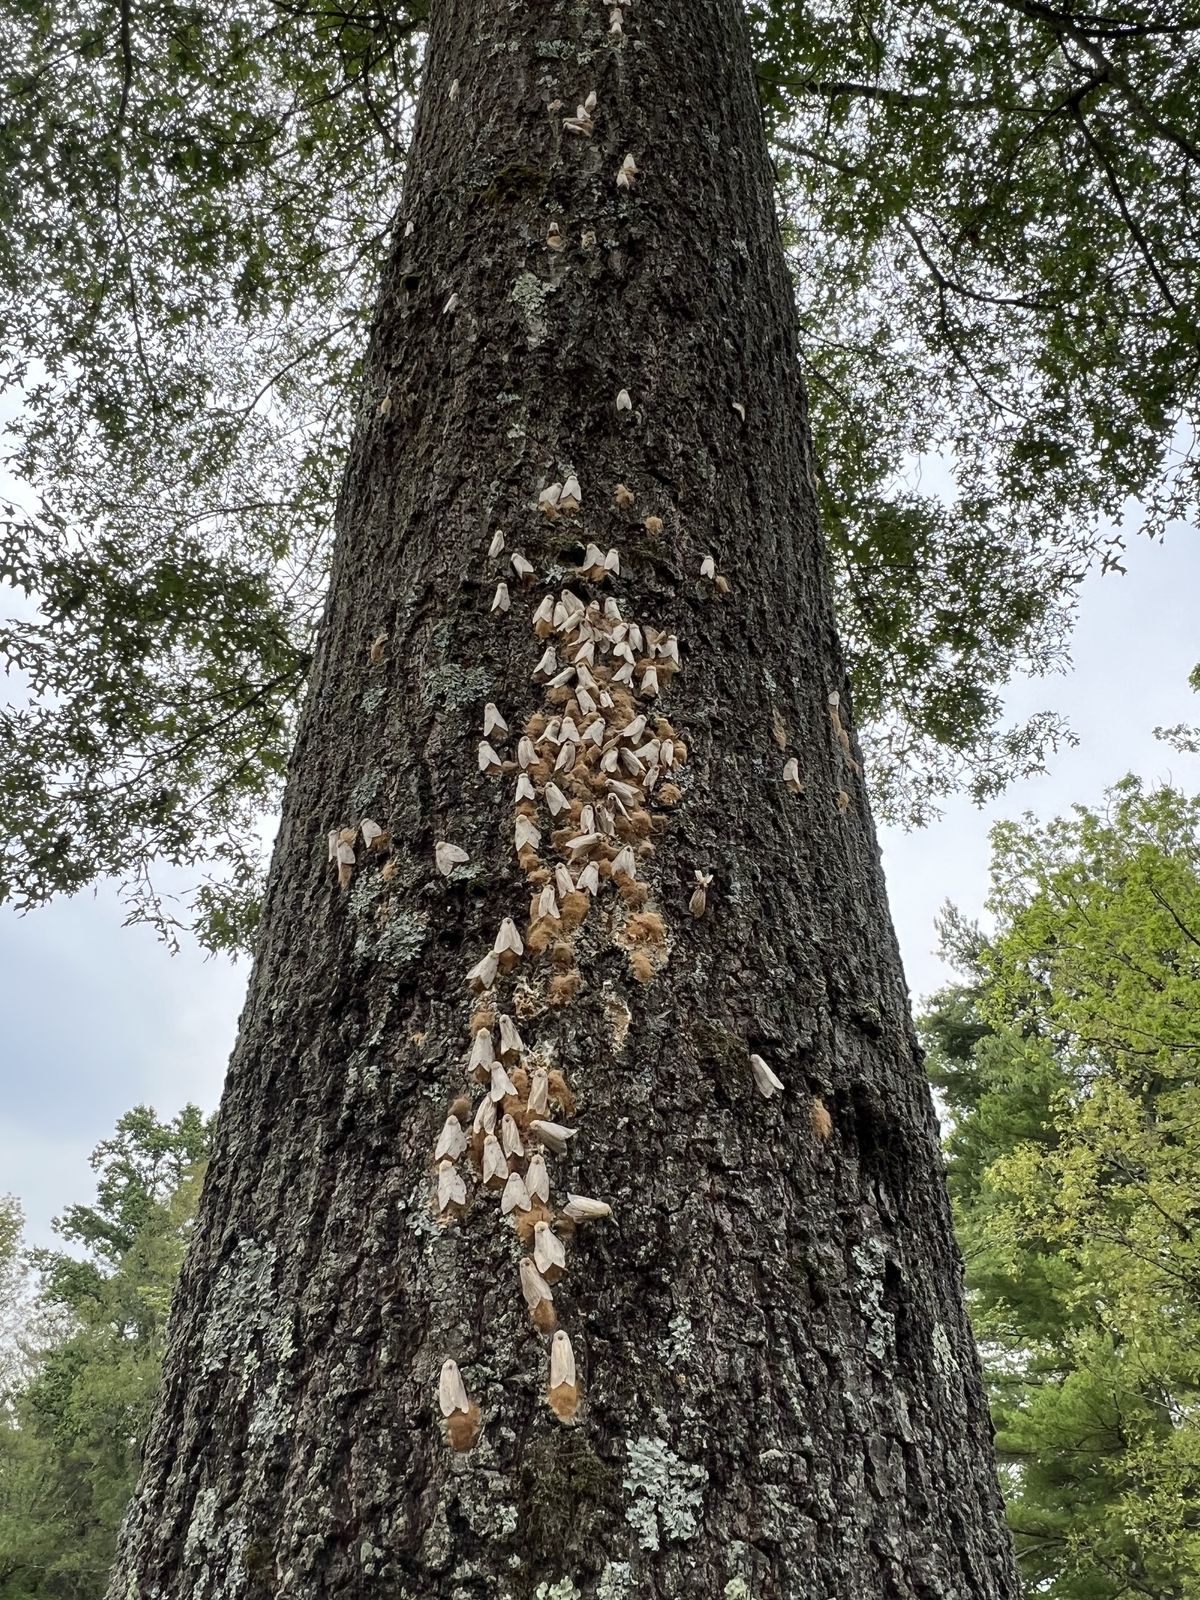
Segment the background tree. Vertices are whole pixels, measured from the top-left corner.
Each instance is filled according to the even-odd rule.
[[[27,1324],[24,1370],[8,1377],[0,1420],[0,1596],[5,1600],[98,1600],[106,1586],[121,1518],[137,1477],[143,1440],[159,1381],[168,1307],[195,1214],[210,1134],[198,1109],[190,1105],[169,1122],[159,1122],[148,1108],[138,1107],[121,1118],[114,1137],[99,1144],[91,1161],[100,1178],[95,1206],[72,1205],[55,1225],[70,1251],[31,1251],[38,1289],[34,1314]]]
[[[333,496],[347,448],[362,338],[407,153],[425,5],[204,4],[82,0],[10,9],[0,21],[6,112],[0,133],[0,374],[21,400],[10,455],[31,502],[13,510],[0,553],[0,574],[27,599],[0,639],[22,685],[2,725],[0,894],[23,906],[110,874],[124,881],[132,912],[166,929],[193,918],[208,945],[244,944],[253,934],[261,850],[255,817],[275,805],[326,580]],[[1014,668],[1049,669],[1063,660],[1078,580],[1091,564],[1120,565],[1120,540],[1100,522],[1135,499],[1152,534],[1195,509],[1193,434],[1197,392],[1196,23],[1185,0],[1066,9],[1014,1],[840,5],[778,1],[750,6],[759,81],[788,229],[835,584],[877,793],[888,816],[921,819],[956,785],[983,797],[1038,763],[1067,731],[1052,713],[1005,728],[999,695]],[[155,895],[155,862],[208,863],[210,877],[182,910]],[[948,474],[945,495],[924,487],[934,451]]]
[[[1083,808],[1049,825],[1005,824],[995,830],[990,906],[997,928],[988,940],[952,919],[950,945],[967,964],[971,983],[943,995],[923,1025],[933,1074],[955,1121],[948,1143],[950,1180],[1019,1556],[1029,1590],[1063,1600],[1112,1600],[1128,1594],[1183,1600],[1200,1594],[1200,1234],[1200,801],[1125,779],[1097,812]]]

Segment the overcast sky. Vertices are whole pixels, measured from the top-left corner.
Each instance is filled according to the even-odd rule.
[[[17,1193],[26,1207],[31,1241],[49,1242],[51,1218],[69,1202],[92,1198],[88,1154],[124,1110],[144,1101],[166,1116],[191,1099],[210,1110],[217,1102],[246,981],[245,969],[189,951],[172,958],[145,928],[121,928],[121,909],[110,892],[81,895],[20,919],[0,908],[0,1191]],[[986,890],[989,822],[1029,810],[1048,818],[1077,802],[1098,803],[1105,787],[1131,769],[1149,779],[1169,778],[1194,790],[1200,785],[1200,762],[1180,757],[1152,739],[1153,726],[1200,720],[1200,699],[1187,688],[1187,675],[1200,659],[1200,543],[1193,529],[1180,529],[1163,547],[1139,542],[1128,552],[1128,575],[1092,579],[1086,587],[1070,677],[1014,684],[1009,701],[1014,718],[1050,706],[1065,712],[1081,738],[1081,746],[1058,757],[1050,775],[1015,786],[983,813],[964,803],[948,805],[944,821],[918,834],[886,833],[883,841],[892,905],[913,996],[927,995],[947,977],[935,954],[934,916],[947,898],[977,916]]]

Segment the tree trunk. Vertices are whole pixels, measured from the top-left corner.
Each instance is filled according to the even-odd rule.
[[[614,18],[604,2],[439,0],[404,197],[369,354],[360,422],[344,490],[327,616],[288,785],[254,976],[229,1077],[200,1222],[177,1295],[161,1403],[110,1594],[220,1600],[374,1594],[408,1600],[776,1600],[1015,1596],[1016,1588],[943,1186],[934,1116],[911,1026],[852,734],[817,525],[796,332],[743,20],[735,0],[637,0]],[[527,1175],[541,1069],[551,1070],[548,1120],[576,1130],[564,1154],[546,1153],[551,1195],[504,1214],[473,1119],[486,1099],[524,1146],[508,1171]],[[438,1177],[433,1150],[459,1096],[471,1147]],[[554,1296],[530,1312],[518,1265],[536,1252]],[[359,830],[330,865],[326,833],[367,819],[388,831],[368,849]],[[506,917],[524,948],[475,981]],[[610,1219],[563,1217],[569,1191],[611,1202]],[[560,598],[556,632],[533,627],[539,602],[568,589],[588,611]],[[550,1360],[552,1316],[573,1350],[576,1382]],[[487,735],[501,766],[479,750],[487,701],[508,721]],[[752,1052],[784,1082],[771,1098],[757,1092]],[[438,840],[468,853],[447,877],[434,866]],[[550,1265],[540,1215],[565,1246],[565,1274]],[[501,1050],[510,1082],[468,1064]],[[567,485],[556,507],[537,509],[550,484]],[[552,818],[553,783],[571,809]],[[695,873],[713,875],[701,910]]]

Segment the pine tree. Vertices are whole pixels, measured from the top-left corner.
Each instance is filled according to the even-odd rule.
[[[796,335],[743,16],[735,0],[494,7],[448,0],[433,15],[405,194],[377,310],[339,521],[330,598],[291,767],[250,994],[226,1089],[195,1242],[179,1282],[159,1413],[109,1593],[168,1596],[642,1597],[1014,1596],[1015,1585],[940,1168],[936,1128],[887,915],[821,553]]]

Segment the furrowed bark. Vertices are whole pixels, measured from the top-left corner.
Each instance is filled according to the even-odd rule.
[[[929,1100],[884,897],[824,572],[792,310],[743,20],[734,0],[636,0],[614,33],[608,4],[441,1],[435,12],[404,204],[378,308],[339,526],[328,611],[289,780],[253,979],[229,1076],[197,1234],[178,1290],[161,1402],[109,1595],[223,1600],[376,1593],[411,1600],[868,1599],[893,1595],[985,1600],[1017,1594]],[[468,1151],[454,1162],[467,1202],[438,1214],[434,1147],[454,1099],[488,1095],[468,1074],[473,1025],[491,1000],[523,1035],[508,1072],[559,1069],[576,1104],[549,1114],[578,1130],[563,1156],[547,1155],[554,1218],[571,1190],[611,1202],[612,1219],[554,1223],[568,1257],[553,1302],[576,1363],[577,1410],[564,1422],[549,1405],[550,1342],[523,1300],[517,1263],[529,1252]],[[544,718],[590,722],[575,679],[555,690],[533,670],[548,642],[566,667],[587,630],[535,636],[534,609],[562,589],[678,639],[680,669],[636,634],[631,691],[618,684],[612,619],[593,609],[604,751],[580,741],[575,771],[559,770]],[[609,838],[579,853],[604,872],[595,894],[556,892],[567,922],[548,935],[529,903],[572,852],[545,804],[547,780],[581,803],[611,798],[610,775],[636,789]],[[521,732],[542,738],[530,773],[539,841],[518,860],[513,840]],[[525,951],[482,1003],[465,982],[511,916]],[[389,832],[385,849],[353,836],[354,863],[329,864],[326,834],[370,819]],[[471,1411],[442,1416],[438,1374],[456,1361]],[[619,728],[646,714],[642,778],[620,756]],[[576,474],[582,507],[545,516],[538,495]],[[505,770],[479,770],[485,703],[509,723],[490,737]],[[591,543],[619,551],[620,573],[578,572]],[[641,850],[634,888],[612,862],[626,838]],[[784,1081],[772,1099],[755,1090],[751,1053]],[[468,852],[447,878],[434,867],[437,840]],[[591,134],[562,126],[594,90]],[[689,913],[697,872],[713,875],[702,916]],[[512,608],[491,609],[503,578]]]

